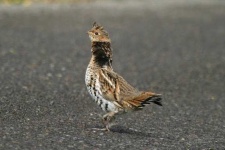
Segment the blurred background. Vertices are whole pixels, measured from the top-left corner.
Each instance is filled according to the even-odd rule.
[[[0,3],[3,4],[8,5],[13,4],[17,4],[28,5],[38,3],[51,3],[49,4],[54,3],[69,3],[80,2],[84,2],[97,1],[95,0],[0,0]]]
[[[156,150],[167,149],[197,149],[208,150],[225,149],[225,113],[224,92],[225,86],[224,82],[225,74],[225,0],[102,0],[0,0],[0,149],[44,149],[113,149],[152,149]],[[150,90],[163,95],[163,108],[151,104],[141,111],[122,116],[118,116],[111,132],[95,132],[92,128],[103,127],[100,118],[104,113],[89,95],[84,82],[85,71],[91,56],[91,44],[86,32],[91,28],[94,20],[105,27],[111,37],[113,50],[113,69],[120,74],[132,85],[141,90]]]

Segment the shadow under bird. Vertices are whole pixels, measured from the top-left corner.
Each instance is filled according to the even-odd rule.
[[[110,124],[114,119],[116,115],[141,109],[147,104],[153,103],[162,106],[161,101],[161,95],[148,91],[140,91],[132,86],[120,75],[113,71],[112,64],[112,54],[111,41],[107,32],[104,28],[96,23],[94,23],[92,29],[88,32],[91,42],[92,46],[91,50],[92,54],[91,59],[87,68],[85,78],[85,82],[89,93],[95,101],[106,113],[102,119],[105,126],[104,130],[110,131]]]

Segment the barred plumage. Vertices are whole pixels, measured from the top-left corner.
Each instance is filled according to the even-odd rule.
[[[112,56],[111,41],[109,37],[107,32],[103,28],[103,27],[98,25],[94,23],[93,27],[88,33],[92,43],[92,56],[89,64],[86,71],[85,80],[86,85],[89,93],[95,101],[103,110],[107,112],[103,117],[103,122],[106,126],[106,130],[109,131],[110,123],[115,117],[116,114],[118,114],[134,110],[139,110],[143,108],[147,104],[154,103],[161,106],[161,98],[160,94],[156,94],[151,92],[146,92],[140,91],[133,87],[128,83],[127,83],[125,79],[113,71],[112,64]]]

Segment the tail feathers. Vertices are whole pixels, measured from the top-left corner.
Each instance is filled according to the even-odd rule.
[[[161,96],[160,95],[156,95],[156,96],[149,97],[149,98],[142,102],[143,107],[145,104],[149,104],[152,103],[156,104],[160,106],[162,106],[161,100],[162,100]]]
[[[158,105],[161,106],[162,106],[161,99],[162,101],[161,95],[159,94],[157,94],[149,92],[143,92],[143,93],[133,99],[127,101],[127,103],[129,103],[132,107],[133,105],[133,108],[141,109],[142,108],[147,104],[153,103]]]

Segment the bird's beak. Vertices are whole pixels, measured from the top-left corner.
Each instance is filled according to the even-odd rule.
[[[91,34],[91,31],[86,32],[89,34]]]

